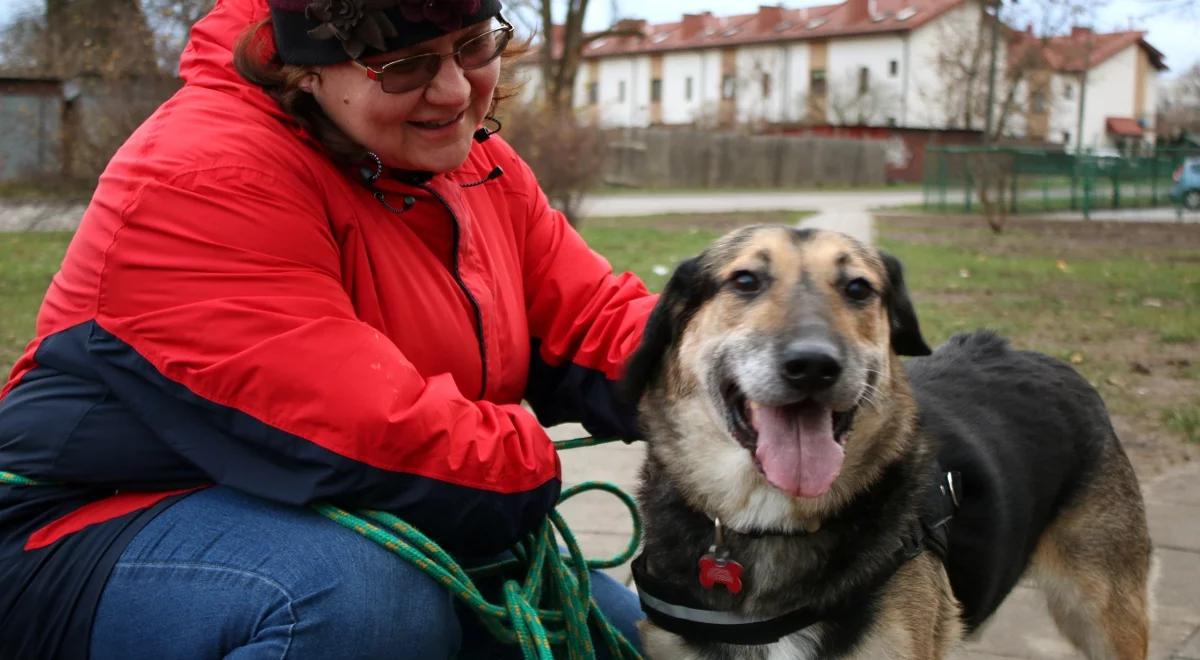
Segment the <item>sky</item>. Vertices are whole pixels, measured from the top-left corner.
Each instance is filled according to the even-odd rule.
[[[1092,0],[1096,29],[1106,31],[1135,28],[1148,31],[1148,42],[1164,53],[1170,71],[1167,76],[1180,73],[1200,60],[1200,3],[1189,0]],[[644,18],[652,22],[669,22],[678,20],[685,13],[696,13],[708,10],[720,15],[727,15],[754,12],[760,4],[780,3],[791,8],[833,3],[838,0],[591,0],[587,24],[588,30],[601,29],[611,24],[615,4],[620,17]],[[20,9],[42,4],[39,0],[0,0],[0,23],[5,22]],[[1030,3],[1016,5],[1028,7]]]

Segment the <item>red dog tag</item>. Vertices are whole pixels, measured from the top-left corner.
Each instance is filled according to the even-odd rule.
[[[742,588],[741,575],[744,567],[736,561],[727,559],[718,559],[713,553],[702,555],[698,563],[699,569],[699,582],[704,589],[712,589],[715,584],[722,584],[731,594],[738,594]]]

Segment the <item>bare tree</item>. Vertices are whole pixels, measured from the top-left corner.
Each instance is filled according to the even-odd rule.
[[[1159,100],[1158,116],[1156,122],[1157,132],[1162,142],[1169,144],[1182,142],[1186,134],[1200,134],[1200,60],[1175,79],[1164,85]]]
[[[869,124],[881,122],[885,113],[899,105],[899,95],[893,86],[883,83],[870,81],[868,72],[864,69],[859,71],[847,70],[843,76],[832,81],[828,86],[828,95],[827,108],[837,124]]]
[[[541,104],[509,107],[505,111],[505,137],[535,171],[540,185],[554,207],[562,211],[573,226],[578,226],[581,221],[580,208],[584,195],[598,183],[603,175],[603,165],[606,155],[606,143],[603,132],[593,123],[581,120],[573,114],[564,112],[549,112]]]
[[[959,21],[944,21],[939,24],[938,48],[931,64],[937,79],[936,89],[927,90],[935,100],[939,99],[946,126],[972,130],[982,125],[986,109],[985,100],[989,62],[987,24],[989,19],[983,3],[978,3],[978,14],[963,16]]]
[[[591,0],[566,0],[562,3],[551,0],[520,0],[519,4],[535,15],[540,42],[537,54],[544,102],[553,113],[568,111],[572,108],[575,83],[583,58],[583,52],[587,45],[600,39],[615,37],[642,38],[644,21],[616,20],[610,28],[590,33],[584,32],[584,22]],[[611,10],[615,19],[619,10],[617,1],[613,1]],[[566,14],[561,16],[554,10],[561,5]]]
[[[574,112],[574,88],[586,46],[602,38],[615,37],[637,38],[643,34],[644,22],[615,20],[611,28],[593,33],[586,33],[583,26],[591,0],[516,0],[508,6],[522,25],[535,25],[539,41],[536,54],[541,86],[539,97],[530,105],[505,108],[506,135],[537,175],[540,183],[553,205],[564,213],[572,224],[580,222],[579,205],[585,193],[603,177],[603,162],[606,155],[604,135],[592,117],[586,120]],[[618,1],[611,0],[611,12],[615,19],[619,14]]]
[[[933,63],[947,125],[976,131],[990,128],[983,137],[986,144],[1018,136],[1045,139],[1057,97],[1052,84],[1058,68],[1065,63],[1083,95],[1094,40],[1090,38],[1055,42],[1052,63],[1049,47],[1056,32],[1092,14],[1106,0],[1034,0],[1019,4],[988,0],[977,5],[979,13],[957,23],[947,21],[939,38],[942,46]],[[1015,160],[1010,153],[992,150],[971,155],[964,164],[991,230],[998,233],[1004,230],[1010,208]],[[994,63],[990,39],[993,25],[998,39]],[[1026,24],[1025,30],[1012,29],[1010,24]]]
[[[49,75],[46,59],[46,27],[44,11],[30,9],[13,15],[0,31],[0,67],[10,74],[41,75]]]
[[[216,0],[141,0],[142,8],[154,32],[158,67],[165,72],[173,73],[177,71],[180,56],[189,36],[192,26],[212,9]]]
[[[137,0],[46,0],[44,49],[40,56],[46,70],[54,75],[65,78],[81,75],[111,77],[149,75],[157,72],[154,35]]]

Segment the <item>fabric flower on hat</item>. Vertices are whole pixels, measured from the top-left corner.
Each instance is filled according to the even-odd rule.
[[[368,46],[378,51],[386,51],[386,39],[397,36],[396,28],[381,10],[394,5],[394,0],[313,0],[305,10],[306,17],[321,23],[307,33],[310,37],[321,40],[335,38],[340,41],[346,53],[353,59],[359,58]],[[477,4],[480,0],[468,0]]]
[[[426,21],[435,25],[445,32],[455,31],[461,28],[464,18],[473,14],[480,9],[481,0],[399,0],[399,8],[405,20],[412,22]]]

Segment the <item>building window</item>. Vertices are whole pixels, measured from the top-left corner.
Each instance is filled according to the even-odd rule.
[[[868,93],[870,86],[870,72],[868,67],[860,67],[858,74],[858,94],[863,95]]]
[[[658,103],[662,101],[662,80],[656,78],[651,81],[651,102]]]
[[[1062,143],[1069,146],[1071,139],[1071,133],[1064,131],[1062,134]]]
[[[587,84],[587,101],[589,105],[594,105],[598,104],[599,96],[599,87],[597,82],[592,82]]]
[[[624,103],[626,99],[626,81],[619,81],[618,84],[618,99],[617,99],[619,103]]]
[[[887,116],[886,119],[886,125],[889,127],[897,127],[897,119],[893,116]]]
[[[894,59],[889,61],[889,77],[896,77],[898,74],[898,61]]]
[[[722,93],[722,99],[728,100],[734,98],[736,94],[736,79],[733,75],[727,74],[723,76],[721,89]]]
[[[810,74],[810,94],[824,96],[827,88],[826,74],[825,69],[813,69]]]
[[[1073,86],[1069,83],[1065,83],[1063,90],[1063,94],[1064,98],[1069,100],[1073,99],[1074,93]]]
[[[1031,102],[1032,104],[1032,112],[1036,114],[1046,114],[1046,96],[1044,92],[1039,90],[1032,94]]]
[[[763,72],[761,75],[761,81],[762,97],[768,97],[771,93],[771,77],[769,73]]]
[[[685,100],[691,101],[693,97],[693,78],[689,76],[685,80]]]

